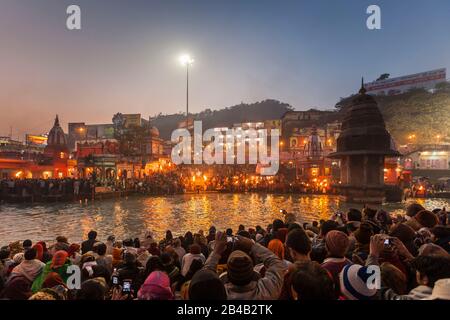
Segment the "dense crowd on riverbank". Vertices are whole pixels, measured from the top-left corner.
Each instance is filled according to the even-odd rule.
[[[63,196],[84,196],[88,197],[92,194],[92,190],[94,186],[93,182],[89,179],[69,179],[6,179],[0,180],[0,195],[2,199],[6,199],[8,196],[23,197],[23,198],[30,197]]]
[[[13,202],[56,201],[67,201],[91,199],[97,194],[96,187],[103,187],[101,193],[108,192],[125,192],[149,195],[167,195],[210,191],[227,192],[262,192],[275,193],[298,192],[304,193],[317,191],[321,193],[325,190],[307,190],[304,184],[287,182],[282,174],[270,178],[244,172],[215,172],[209,176],[187,169],[175,171],[157,172],[137,179],[115,179],[107,181],[95,181],[91,178],[87,179],[75,179],[71,178],[59,179],[6,179],[0,180],[0,200]]]
[[[12,243],[0,249],[0,299],[63,300],[124,300],[128,299],[151,300],[245,299],[258,300],[271,299],[294,300],[406,300],[433,299],[450,300],[450,234],[449,217],[444,208],[428,211],[418,204],[408,206],[406,216],[391,217],[387,212],[365,208],[361,211],[352,209],[345,213],[334,213],[330,220],[300,225],[292,213],[285,213],[285,221],[277,220],[265,228],[259,226],[248,228],[241,224],[237,229],[217,230],[212,226],[208,231],[188,232],[181,236],[173,236],[169,230],[163,239],[155,239],[149,230],[144,237],[119,240],[112,235],[100,242],[95,231],[89,232],[88,239],[81,243],[72,243],[61,234],[54,243],[25,241]],[[80,287],[76,286],[77,280],[71,277],[75,265],[81,270]]]

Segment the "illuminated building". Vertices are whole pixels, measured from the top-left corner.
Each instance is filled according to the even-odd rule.
[[[324,146],[318,134],[316,127],[313,126],[311,134],[306,140],[301,153],[297,156],[296,165],[297,173],[296,175],[298,179],[311,185],[311,187],[318,191],[322,191],[328,189],[330,185],[331,175],[331,160],[325,157],[325,151]]]
[[[44,150],[44,154],[45,160],[42,162],[47,165],[50,164],[52,167],[52,178],[63,178],[68,176],[68,169],[69,149],[68,149],[66,136],[63,130],[60,125],[58,115],[56,116],[53,128],[50,131],[48,135],[47,145]]]
[[[436,85],[446,81],[446,68],[442,68],[440,69],[432,70],[420,73],[402,76],[402,77],[381,79],[365,84],[365,88],[369,94],[380,95],[393,95],[407,92],[412,89],[417,89],[419,88],[427,90],[431,90],[435,89]]]
[[[335,141],[339,133],[340,122],[338,122],[339,118],[338,112],[326,111],[311,109],[306,111],[289,111],[284,114],[281,119],[281,140],[285,146],[284,151],[290,151],[293,157],[295,157],[297,153],[301,153],[310,135],[311,135],[313,126],[315,126],[318,134],[322,141],[327,142],[330,138]],[[327,147],[326,143],[323,147]]]

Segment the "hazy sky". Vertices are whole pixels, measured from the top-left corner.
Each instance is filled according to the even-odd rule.
[[[174,113],[185,110],[185,71],[176,60],[182,52],[192,53],[196,61],[191,74],[191,111],[196,112],[208,108],[221,108],[244,102],[249,103],[271,98],[288,103],[298,110],[314,107],[330,110],[341,96],[346,96],[358,90],[361,74],[369,81],[386,72],[394,76],[450,66],[450,0],[397,0],[393,1],[361,0],[268,1],[262,0],[121,0],[0,0],[0,135],[7,135],[13,125],[13,136],[23,138],[25,133],[43,133],[51,127],[54,116],[57,112],[66,131],[67,122],[84,121],[88,123],[110,123],[113,113],[141,113],[146,117],[160,113]],[[366,28],[366,7],[371,4],[379,4],[382,10],[382,30],[372,32]],[[82,10],[82,31],[66,30],[66,7],[71,4],[79,4]]]

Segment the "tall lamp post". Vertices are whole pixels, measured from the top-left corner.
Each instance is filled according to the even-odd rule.
[[[188,124],[189,106],[189,67],[194,63],[194,59],[189,56],[188,54],[181,55],[179,60],[182,65],[186,67],[186,128],[188,128]]]

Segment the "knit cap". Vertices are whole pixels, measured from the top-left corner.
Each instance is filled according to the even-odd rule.
[[[349,240],[348,236],[344,233],[340,231],[336,230],[331,230],[333,231],[328,232],[326,236],[325,241],[326,247],[330,255],[334,257],[344,257],[345,253],[346,253],[349,246]]]
[[[227,264],[227,275],[230,282],[236,285],[241,286],[245,285],[252,281],[253,277],[253,262],[251,258],[247,254],[240,250],[236,250],[231,253],[228,259]]]
[[[413,240],[415,236],[415,231],[409,226],[404,223],[401,223],[394,227],[390,232],[390,236],[399,238],[404,244]]]
[[[346,298],[350,300],[369,300],[377,293],[377,289],[375,285],[371,286],[372,282],[370,281],[369,277],[373,276],[373,270],[369,270],[369,267],[356,264],[351,264],[345,266],[339,275],[340,287],[341,293]]]
[[[417,213],[423,210],[425,210],[425,208],[421,205],[417,203],[413,203],[409,205],[408,206],[406,209],[406,215],[410,217],[414,217]]]
[[[423,210],[419,212],[418,212],[415,218],[420,224],[420,225],[424,227],[431,228],[438,224],[439,222],[438,217],[432,212],[427,210]]]
[[[370,239],[373,234],[373,230],[370,224],[366,223],[362,223],[359,227],[354,233],[354,235],[359,244],[368,244],[370,243]]]

